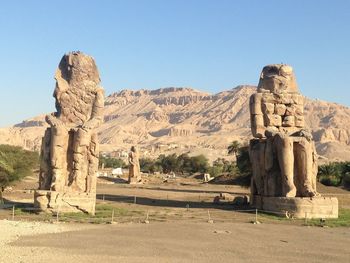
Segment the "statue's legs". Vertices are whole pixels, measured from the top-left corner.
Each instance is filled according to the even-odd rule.
[[[138,159],[135,165],[135,169],[136,177],[137,182],[141,182],[142,180],[140,168],[139,162]]]
[[[52,178],[51,170],[50,166],[51,166],[50,152],[51,142],[51,128],[47,128],[49,129],[46,129],[45,134],[42,140],[40,158],[40,163],[39,184],[39,189],[42,190],[50,190]]]
[[[129,172],[128,179],[128,183],[131,183],[134,177],[134,171],[133,164],[130,164],[129,162]]]
[[[99,146],[97,135],[98,134],[94,133],[91,136],[91,140],[89,149],[88,154],[88,162],[89,162],[87,182],[87,192],[96,192],[96,175],[98,170]]]
[[[254,195],[263,195],[265,191],[264,190],[264,185],[263,178],[265,171],[265,157],[264,159],[265,151],[265,146],[266,142],[260,142],[257,140],[251,140],[250,143],[250,150],[249,152],[250,158],[252,165],[252,171],[253,175],[251,181],[251,193]]]
[[[74,132],[73,149],[73,167],[72,176],[70,184],[73,189],[78,191],[85,192],[87,189],[87,183],[86,183],[88,172],[88,165],[89,167],[88,158],[88,148],[90,144],[91,138],[91,131],[79,128]]]
[[[50,145],[51,149],[51,165],[52,171],[51,190],[56,191],[63,191],[66,184],[67,176],[67,156],[68,138],[69,138],[67,129],[64,127],[51,127],[51,141]]]
[[[294,184],[294,165],[293,142],[293,138],[277,134],[274,139],[274,147],[277,153],[279,165],[280,166],[282,181],[282,196],[289,197],[296,197],[296,188]]]
[[[301,196],[306,197],[311,197],[316,195],[316,190],[312,182],[314,177],[316,177],[316,174],[314,174],[314,161],[313,142],[309,142],[306,138],[300,138],[302,139],[294,144],[294,152],[296,163],[296,172],[299,182],[300,187],[299,191]]]

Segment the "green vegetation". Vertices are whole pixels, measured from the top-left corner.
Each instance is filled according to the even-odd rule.
[[[221,175],[225,175],[232,179],[233,183],[245,186],[249,186],[252,172],[251,165],[249,158],[248,146],[241,146],[236,140],[227,148],[231,153],[236,155],[237,162],[233,161],[229,161],[223,158],[219,158],[210,165],[208,160],[204,155],[190,156],[187,154],[175,155],[177,154],[165,155],[161,155],[156,159],[154,160],[150,158],[141,158],[140,160],[141,172],[153,173],[157,172],[168,173],[172,172],[183,175],[191,175],[197,173],[208,173],[212,176],[217,177]]]
[[[178,156],[176,154],[172,154],[167,156],[165,155],[161,155],[155,160],[148,158],[141,158],[140,163],[141,171],[150,173],[159,172],[167,173],[174,172],[180,174],[191,174],[199,172],[202,173],[208,172],[210,166],[208,160],[204,155],[200,155],[191,157],[186,154],[182,154]]]
[[[252,174],[252,166],[250,161],[249,152],[249,147],[247,146],[243,146],[239,148],[237,156],[237,167],[239,171],[236,178],[235,177],[234,183],[240,185],[248,187],[250,185]]]
[[[32,174],[34,168],[38,168],[39,164],[39,156],[37,152],[28,151],[16,146],[4,145],[0,145],[0,198],[5,187],[15,182],[20,180],[25,177]]]
[[[237,156],[237,154],[239,150],[241,147],[240,143],[238,141],[234,141],[228,146],[227,151],[228,149],[228,154]]]
[[[338,186],[342,185],[347,188],[350,188],[350,162],[332,162],[332,163],[321,165],[319,166],[317,178],[318,178],[318,181],[325,185],[330,186]]]
[[[339,217],[336,219],[327,219],[324,221],[322,221],[318,219],[312,219],[307,221],[306,225],[314,226],[318,226],[337,227],[350,227],[350,209],[341,209],[340,207],[339,212]]]
[[[127,166],[123,160],[118,158],[109,157],[100,155],[99,160],[99,167],[102,167],[103,164],[104,168],[126,168]]]
[[[214,161],[212,166],[208,169],[209,174],[210,174],[215,177],[225,173],[226,174],[230,174],[235,175],[239,172],[236,162],[225,160],[227,159],[222,158],[218,158],[218,159]]]
[[[113,214],[113,221],[119,221],[124,219],[131,220],[132,217],[142,218],[145,216],[143,211],[135,210],[130,210],[125,208],[117,207],[113,205],[109,204],[97,204],[96,207],[95,215],[92,215],[84,213],[63,213],[59,214],[59,221],[69,222],[92,223],[98,224],[105,223],[110,223],[112,219]]]
[[[141,158],[139,161],[142,172],[148,173],[152,173],[152,174],[156,172],[160,172],[162,169],[159,163],[150,158]]]
[[[327,219],[323,220],[319,219],[307,219],[305,222],[305,219],[292,219],[264,212],[259,211],[258,216],[258,220],[262,220],[262,222],[266,222],[291,221],[291,220],[296,223],[299,224],[307,226],[333,227],[350,227],[350,209],[339,208],[339,217],[336,219]]]

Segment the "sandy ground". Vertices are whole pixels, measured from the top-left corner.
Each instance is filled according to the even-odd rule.
[[[22,237],[27,236],[31,236],[48,233],[56,234],[65,231],[69,231],[73,230],[82,229],[82,226],[78,226],[59,224],[52,224],[37,222],[26,222],[16,221],[0,220],[0,262],[26,262],[28,261],[21,256],[29,255],[35,249],[24,249],[23,251],[21,247],[14,247],[8,244]],[[38,253],[41,250],[36,250]]]
[[[150,224],[134,223],[139,221],[126,216],[124,221],[133,223],[104,224],[96,225],[90,224],[19,222],[0,220],[0,263],[19,262],[66,262],[216,262],[350,262],[350,228],[326,228],[301,226],[286,220],[274,220],[273,224],[265,218],[259,218],[263,224],[255,225],[250,223],[254,218],[254,214],[237,212],[231,205],[215,205],[212,201],[217,194],[223,192],[241,195],[247,194],[249,190],[238,186],[202,184],[198,180],[184,179],[171,182],[151,181],[144,185],[132,186],[111,180],[99,179],[97,200],[97,204],[106,204],[130,211],[135,211],[143,221],[146,212],[150,214]],[[29,179],[16,186],[12,192],[6,193],[5,200],[32,204],[33,193],[30,189],[36,188],[36,178]],[[320,187],[319,191],[325,195],[337,195],[341,207],[350,207],[350,192],[337,188]],[[10,210],[0,210],[0,218],[11,218]],[[213,220],[213,224],[207,223],[209,209]],[[17,219],[28,219],[22,216],[18,214]],[[31,215],[29,220],[36,220]],[[137,202],[133,203],[136,195]],[[190,209],[185,208],[189,203]]]
[[[180,222],[137,224],[105,225],[92,226],[92,228],[66,232],[59,232],[66,230],[65,226],[57,225],[42,225],[33,227],[27,223],[12,223],[1,221],[1,228],[6,227],[6,232],[16,230],[15,235],[26,234],[17,240],[8,244],[1,243],[1,262],[142,262],[309,262],[349,262],[350,254],[350,228],[322,228],[263,224],[259,225],[235,223],[192,223]],[[14,233],[4,239],[6,241],[15,239]],[[50,234],[32,235],[44,232],[54,232]]]

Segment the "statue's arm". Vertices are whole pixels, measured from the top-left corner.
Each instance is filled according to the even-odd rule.
[[[64,126],[64,124],[60,119],[55,116],[55,113],[51,113],[53,114],[46,115],[45,119],[48,124],[52,127],[59,127]]]
[[[100,86],[97,90],[93,106],[90,120],[86,122],[83,126],[87,128],[92,128],[90,129],[97,128],[103,122],[103,118],[104,98],[104,91]]]

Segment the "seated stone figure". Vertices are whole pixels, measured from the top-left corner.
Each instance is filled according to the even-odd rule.
[[[256,94],[253,94],[250,99],[251,128],[253,136],[257,139],[250,140],[250,157],[253,168],[253,175],[251,187],[251,191],[252,195],[276,197],[312,197],[316,195],[317,155],[311,133],[305,130],[303,111],[303,98],[299,93],[292,67],[282,64],[266,65],[262,71]]]
[[[103,89],[99,86],[100,80],[98,71],[93,58],[82,53],[78,52],[73,52],[64,55],[55,74],[56,86],[54,93],[54,97],[56,101],[56,112],[50,115],[46,116],[46,120],[50,126],[46,131],[43,139],[41,157],[41,164],[39,184],[39,190],[48,190],[60,192],[96,192],[96,174],[98,167],[98,142],[95,130],[101,123],[103,117],[104,95]]]
[[[137,148],[134,146],[132,146],[128,156],[129,170],[128,184],[141,183],[142,181],[140,169],[139,158],[139,154]]]

